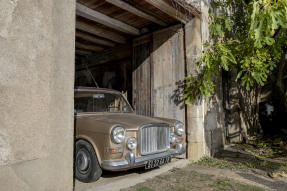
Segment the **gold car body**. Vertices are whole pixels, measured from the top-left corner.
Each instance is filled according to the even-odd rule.
[[[138,147],[133,150],[128,149],[126,145],[127,138],[134,137],[137,139],[139,146],[139,133],[140,129],[146,126],[169,126],[172,132],[177,120],[160,118],[155,118],[138,115],[133,112],[129,113],[96,112],[83,112],[75,114],[75,134],[76,140],[82,139],[88,141],[93,147],[96,153],[100,165],[102,169],[114,171],[124,170],[137,167],[144,166],[148,160],[169,156],[174,157],[185,153],[185,143],[184,145],[185,135],[181,135],[179,143],[170,144],[170,148],[162,152],[146,155],[142,155]],[[126,133],[124,142],[119,144],[114,143],[111,139],[111,132],[114,126],[121,126],[125,128]],[[75,95],[82,92],[104,93],[121,94],[120,92],[114,90],[99,88],[77,88],[75,91]]]

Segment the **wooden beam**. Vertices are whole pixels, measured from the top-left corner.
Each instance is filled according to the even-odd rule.
[[[168,15],[181,22],[185,24],[187,23],[187,17],[178,10],[177,10],[173,7],[171,6],[163,0],[144,0],[148,3],[152,5]]]
[[[200,18],[200,12],[194,7],[188,3],[184,0],[179,0],[175,1],[175,3],[182,7],[182,8],[186,10],[190,13],[194,15],[196,17]]]
[[[167,24],[161,20],[146,13],[140,10],[125,2],[121,0],[107,0],[105,1],[116,6],[133,14],[138,16],[139,17],[143,18],[158,24],[162,26],[167,26]]]
[[[95,67],[99,65],[104,64],[111,62],[113,62],[127,58],[131,57],[132,55],[132,48],[130,44],[126,45],[123,45],[116,47],[104,50],[104,51],[100,53],[96,53],[91,55],[90,54],[88,58],[89,64],[89,68]],[[76,66],[76,71],[78,71],[85,70],[86,68],[82,66]]]
[[[89,7],[93,9],[95,9],[105,4],[105,2],[103,1],[99,2],[95,3],[97,4],[90,5],[92,6],[87,5],[87,7]]]
[[[76,48],[78,48],[92,51],[99,52],[104,50],[104,48],[99,46],[91,45],[84,44],[79,42],[76,42]]]
[[[111,42],[107,40],[99,38],[95,36],[92,36],[88,34],[84,33],[80,31],[76,31],[76,37],[80,38],[87,41],[97,44],[110,47],[113,47],[117,44],[112,42]]]
[[[127,39],[121,35],[120,35],[117,33],[102,29],[102,28],[97,27],[93,27],[93,26],[81,21],[77,21],[76,24],[76,28],[83,31],[93,34],[97,36],[111,40],[115,42],[123,44],[127,42]]]
[[[85,18],[104,25],[119,31],[133,35],[140,35],[140,33],[139,29],[136,28],[113,18],[107,16],[99,12],[89,8],[79,3],[77,3],[76,6],[76,14]]]
[[[89,55],[93,53],[89,51],[76,49],[75,53],[76,51],[76,54],[83,55]]]

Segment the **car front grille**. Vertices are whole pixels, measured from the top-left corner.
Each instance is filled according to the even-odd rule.
[[[139,131],[139,150],[141,155],[145,155],[157,153],[167,151],[170,147],[170,143],[169,139],[170,135],[170,128],[168,124],[161,123],[159,124],[151,124],[142,126]]]

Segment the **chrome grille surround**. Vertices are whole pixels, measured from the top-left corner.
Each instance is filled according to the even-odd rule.
[[[170,127],[168,124],[164,123],[154,123],[152,124],[148,124],[144,125],[139,128],[139,151],[141,155],[146,155],[163,152],[168,150],[170,147]]]

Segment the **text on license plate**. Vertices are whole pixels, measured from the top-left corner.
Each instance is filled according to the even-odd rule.
[[[154,168],[158,166],[159,166],[169,163],[171,161],[171,157],[169,156],[161,158],[160,158],[147,161],[146,166],[145,164],[145,169],[149,169]]]

